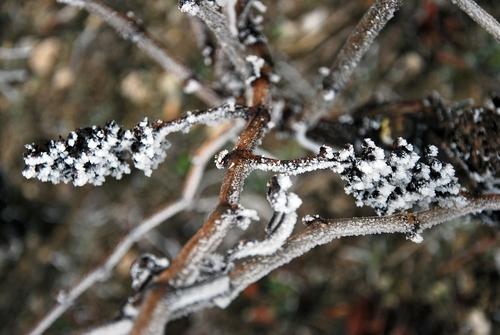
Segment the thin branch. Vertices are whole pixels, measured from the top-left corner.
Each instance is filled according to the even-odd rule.
[[[29,334],[34,335],[42,334],[46,330],[68,309],[72,306],[75,302],[84,292],[97,283],[105,280],[110,276],[112,271],[122,259],[131,247],[146,234],[166,220],[189,207],[192,203],[199,185],[203,176],[203,172],[209,160],[213,157],[214,153],[220,150],[231,138],[235,136],[239,128],[235,126],[232,131],[223,126],[223,132],[214,137],[207,140],[197,151],[192,160],[192,166],[189,171],[185,181],[182,193],[179,199],[140,223],[120,241],[103,264],[93,270],[82,279],[79,283],[64,294],[64,298],[58,301],[58,304],[52,308]]]
[[[376,0],[362,18],[356,27],[349,36],[337,56],[333,65],[329,70],[324,79],[322,89],[317,95],[312,107],[306,111],[301,120],[308,125],[314,125],[321,116],[325,114],[333,103],[337,95],[344,89],[363,56],[367,52],[377,36],[401,5],[402,0]]]
[[[161,66],[165,70],[172,73],[187,85],[197,88],[192,92],[209,105],[216,105],[222,103],[217,93],[212,90],[209,86],[200,82],[192,71],[180,62],[171,57],[168,50],[164,45],[149,34],[137,19],[132,16],[123,14],[116,11],[98,0],[58,0],[58,2],[84,9],[93,14],[99,17],[119,33],[121,37],[134,43],[144,52]]]
[[[489,33],[500,43],[500,23],[496,19],[483,9],[475,2],[472,0],[451,0],[452,3],[458,7],[463,11],[473,20]]]
[[[193,0],[180,0],[179,7],[181,11],[190,15],[199,17],[214,33],[219,43],[233,65],[236,71],[238,71],[243,81],[247,81],[251,76],[246,60],[245,51],[242,45],[232,33],[229,28],[223,15],[216,11],[213,6],[204,1],[197,3]]]

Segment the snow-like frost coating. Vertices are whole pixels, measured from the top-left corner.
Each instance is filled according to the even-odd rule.
[[[425,149],[422,157],[413,151],[413,146],[400,137],[395,144],[395,148],[387,157],[382,149],[376,146],[370,139],[366,139],[359,155],[352,154],[343,156],[340,163],[343,167],[340,177],[348,183],[345,187],[346,193],[351,194],[355,197],[358,206],[370,206],[380,215],[410,209],[426,209],[432,204],[437,204],[442,207],[452,207],[465,200],[459,195],[460,187],[453,168],[450,164],[444,164],[436,158],[438,151],[434,145]]]

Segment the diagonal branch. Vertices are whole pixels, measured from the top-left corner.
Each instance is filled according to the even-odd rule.
[[[336,59],[323,80],[322,88],[316,97],[312,108],[308,109],[302,117],[302,121],[309,125],[315,124],[321,116],[325,114],[332,105],[337,95],[344,89],[361,59],[369,49],[377,36],[401,5],[402,0],[376,0],[375,2],[364,15],[356,27],[348,37],[338,54]]]
[[[489,33],[500,43],[500,23],[496,19],[483,9],[475,2],[472,0],[451,0],[452,3],[458,7],[463,11],[473,20]]]
[[[239,118],[248,119],[249,109],[231,104],[225,104],[208,110],[193,112],[187,112],[185,116],[166,122],[160,120],[154,123],[149,123],[147,119],[139,123],[132,129],[125,130],[112,121],[102,127],[95,126],[79,129],[70,133],[66,139],[53,140],[42,146],[35,144],[27,145],[24,157],[25,163],[23,174],[26,178],[37,178],[42,181],[49,181],[56,184],[62,182],[66,183],[71,182],[76,186],[82,186],[88,183],[100,186],[109,175],[120,180],[123,175],[131,172],[127,157],[131,160],[136,168],[144,171],[145,175],[150,176],[153,170],[165,159],[167,149],[171,146],[166,137],[173,132],[186,132],[196,125],[203,124],[222,123],[228,119]]]
[[[166,47],[148,33],[138,20],[133,17],[125,15],[116,11],[98,0],[58,0],[58,2],[84,9],[89,12],[99,17],[119,33],[121,37],[134,43],[144,52],[161,66],[165,70],[173,74],[187,85],[191,87],[196,87],[194,94],[209,105],[216,105],[222,103],[218,94],[207,85],[200,82],[192,71],[184,65],[170,56]]]

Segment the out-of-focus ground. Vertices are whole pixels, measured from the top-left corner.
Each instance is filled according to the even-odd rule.
[[[165,163],[148,178],[136,171],[119,181],[110,180],[100,187],[44,184],[21,177],[23,144],[64,135],[75,128],[116,120],[129,127],[144,117],[170,119],[187,110],[204,106],[198,99],[183,94],[179,83],[130,43],[122,40],[115,32],[93,16],[48,0],[26,1],[6,0],[0,1],[0,48],[33,46],[27,59],[0,60],[0,70],[26,70],[24,80],[0,90],[0,329],[3,334],[25,333],[54,303],[59,291],[74,284],[83,274],[98,264],[126,231],[176,197],[189,164],[189,157],[207,133],[203,128],[172,138],[173,146]],[[425,234],[423,244],[415,244],[399,236],[378,236],[342,239],[313,251],[254,284],[225,310],[210,310],[173,322],[168,329],[174,334],[493,334],[500,329],[500,256],[498,223],[489,226],[474,219],[444,225]],[[339,111],[356,106],[374,98],[395,99],[421,98],[435,90],[448,99],[474,98],[480,103],[489,91],[500,90],[500,45],[448,1],[421,1],[407,1],[364,59],[353,81],[335,108]],[[266,32],[275,50],[287,57],[309,80],[315,79],[318,66],[329,65],[344,39],[371,1],[278,1],[267,1]],[[170,219],[130,251],[109,280],[90,289],[47,333],[60,335],[114,318],[130,292],[129,265],[141,252],[172,255],[199,227],[209,208],[201,208]],[[191,33],[189,22],[176,8],[175,1],[107,1],[116,9],[135,12],[154,35],[167,44],[173,54],[209,80],[211,71],[204,66]],[[304,201],[299,213],[318,213],[328,217],[346,217],[371,213],[354,207],[354,200],[344,195],[338,180],[329,173],[314,173],[297,181],[295,187]],[[270,137],[264,146],[279,157],[290,158],[305,154],[295,143]],[[248,207],[260,207],[251,197],[264,195],[267,175],[252,175],[246,190]],[[216,195],[221,175],[211,163],[202,194],[204,198]],[[495,18],[500,18],[498,0],[479,1]]]

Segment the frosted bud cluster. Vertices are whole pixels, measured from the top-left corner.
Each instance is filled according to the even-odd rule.
[[[455,206],[465,201],[459,194],[460,186],[456,177],[454,168],[449,164],[445,164],[436,158],[439,150],[434,146],[430,146],[425,149],[422,157],[413,151],[413,146],[400,138],[396,141],[394,150],[387,156],[382,149],[376,146],[372,140],[366,138],[360,153],[356,156],[352,148],[341,151],[338,157],[339,165],[335,169],[347,183],[345,187],[346,193],[353,195],[358,206],[371,206],[379,215],[390,214],[399,211],[411,209],[425,209],[434,203],[442,207],[450,207]]]
[[[41,146],[33,144],[27,145],[24,157],[25,166],[22,173],[27,179],[36,178],[44,182],[61,183],[72,183],[76,186],[82,186],[88,183],[100,186],[108,175],[120,180],[123,175],[131,172],[128,161],[132,160],[135,167],[143,171],[148,177],[152,172],[166,157],[166,151],[170,145],[165,136],[169,132],[165,132],[162,123],[151,124],[146,119],[131,130],[124,130],[113,121],[103,127],[95,126],[79,129],[70,133],[66,139],[52,140]]]

